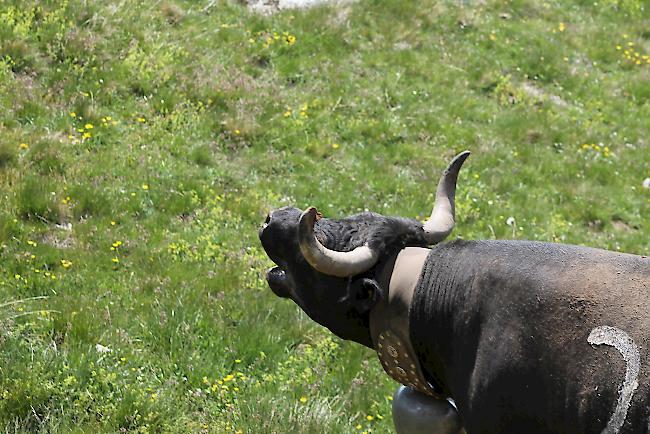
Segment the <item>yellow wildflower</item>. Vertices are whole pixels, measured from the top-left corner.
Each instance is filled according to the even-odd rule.
[[[71,267],[72,266],[72,262],[68,260],[64,259],[60,259],[62,260],[60,261],[62,266],[67,269]]]
[[[306,403],[308,399],[307,398],[306,396],[301,396],[299,400],[300,400],[301,403]]]
[[[29,145],[25,143],[20,143],[19,148],[25,150],[29,148]]]
[[[564,32],[566,28],[566,25],[562,22],[560,22],[558,26],[558,29],[560,32]]]

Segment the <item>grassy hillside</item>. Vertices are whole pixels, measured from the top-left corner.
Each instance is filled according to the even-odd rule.
[[[145,2],[94,2],[73,0],[58,2],[0,1],[0,426],[7,432],[41,431],[275,433],[391,433],[389,397],[396,386],[383,374],[374,353],[337,339],[309,320],[293,303],[275,298],[262,277],[270,264],[257,241],[257,230],[268,210],[285,205],[315,205],[328,217],[344,216],[367,208],[386,214],[423,218],[429,214],[438,174],[455,152],[469,148],[473,153],[459,179],[456,238],[536,238],[650,255],[650,191],[641,185],[650,174],[650,13],[642,0],[464,2],[365,0],[343,6],[289,11],[266,17],[253,15],[237,2],[209,1]]]

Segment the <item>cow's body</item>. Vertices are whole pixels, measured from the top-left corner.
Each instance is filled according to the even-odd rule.
[[[458,405],[460,415],[468,433],[549,433],[601,432],[616,412],[625,422],[620,432],[649,433],[650,415],[650,258],[569,245],[516,241],[457,241],[435,246],[431,251],[412,304],[410,316],[412,342],[425,369],[443,381]],[[593,330],[603,326],[613,327],[625,333],[632,341],[622,341],[623,351],[638,352],[640,357],[635,389],[628,409],[616,408],[629,368],[634,374],[634,360],[625,361],[621,352],[611,345],[591,345],[587,340]]]
[[[650,433],[650,258],[577,246],[521,241],[457,241],[438,245],[453,229],[455,188],[458,171],[469,153],[463,152],[452,161],[440,179],[431,216],[424,224],[416,220],[365,213],[341,219],[323,219],[313,207],[303,211],[289,206],[271,212],[258,233],[264,249],[277,266],[267,272],[267,280],[275,295],[293,300],[310,317],[340,337],[375,349],[377,322],[373,318],[400,318],[405,311],[410,333],[410,344],[426,375],[455,401],[467,433]],[[421,274],[393,264],[405,248],[420,249],[431,245],[420,279],[394,279],[400,272]],[[399,309],[384,316],[381,309],[391,298],[391,286],[417,283],[408,309]],[[392,366],[402,382],[407,376],[396,347],[376,345],[382,358],[385,351],[395,360],[382,360],[383,366]],[[390,285],[386,284],[386,272],[394,269]]]

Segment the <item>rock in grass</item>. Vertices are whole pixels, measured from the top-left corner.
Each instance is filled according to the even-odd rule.
[[[245,2],[250,10],[264,14],[268,14],[286,9],[305,8],[311,7],[325,3],[336,4],[349,3],[351,0],[246,0]]]

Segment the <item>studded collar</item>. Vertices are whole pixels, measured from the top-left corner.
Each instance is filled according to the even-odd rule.
[[[407,247],[392,258],[378,271],[378,282],[384,295],[370,313],[370,329],[374,346],[384,370],[397,382],[427,395],[442,399],[446,398],[442,393],[441,387],[428,381],[425,376],[410,339],[409,318],[409,313],[414,290],[419,280],[422,269],[430,249]]]

